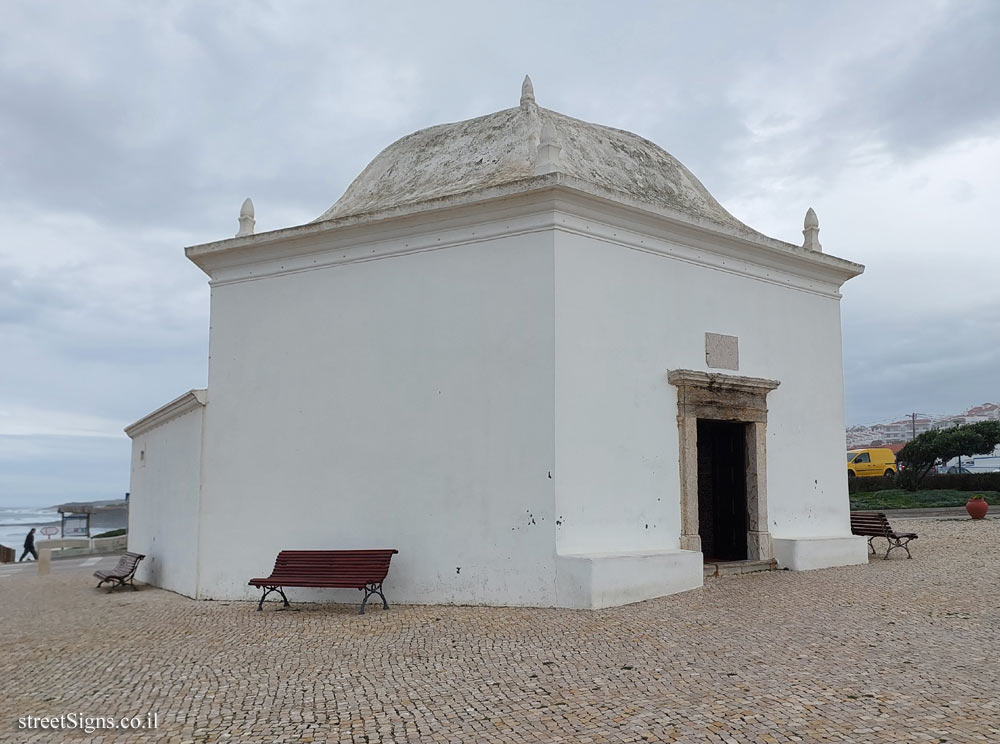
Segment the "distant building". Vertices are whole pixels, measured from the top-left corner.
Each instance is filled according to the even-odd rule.
[[[915,419],[911,417],[888,423],[883,423],[864,426],[853,426],[846,429],[846,443],[848,449],[867,446],[874,440],[881,440],[887,443],[904,443],[910,441],[913,437],[929,430],[945,428],[988,420],[1000,420],[1000,404],[985,403],[974,407],[960,414],[933,417],[921,416]]]
[[[212,278],[209,388],[186,394],[127,428],[133,440],[129,549],[147,554],[140,578],[196,598],[248,598],[247,579],[267,573],[281,548],[398,548],[387,583],[391,601],[598,608],[701,587],[705,560],[770,561],[795,570],[867,562],[866,542],[851,535],[842,442],[844,428],[839,288],[864,267],[821,252],[815,213],[807,212],[802,246],[771,239],[738,222],[673,156],[635,134],[582,121],[539,107],[526,79],[520,105],[471,120],[432,127],[402,138],[379,154],[332,207],[311,224],[253,235],[253,207],[244,203],[237,237],[187,249],[187,256]]]

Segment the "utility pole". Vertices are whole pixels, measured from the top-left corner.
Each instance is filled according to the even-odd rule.
[[[912,439],[916,438],[915,422],[917,414],[915,411],[911,415],[911,421]]]

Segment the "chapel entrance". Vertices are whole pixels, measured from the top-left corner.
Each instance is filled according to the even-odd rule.
[[[766,487],[767,394],[779,386],[779,381],[716,373],[679,369],[668,372],[668,381],[677,388],[681,532],[678,545],[681,549],[702,552],[706,560],[721,564],[736,561],[764,562],[772,559],[771,537],[768,531]]]
[[[698,530],[701,538],[701,548],[706,562],[748,560],[747,536],[748,526],[746,446],[747,427],[746,423],[701,419],[697,419],[697,432]]]

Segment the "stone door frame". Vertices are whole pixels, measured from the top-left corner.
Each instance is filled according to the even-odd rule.
[[[679,434],[680,496],[681,524],[680,549],[701,552],[699,527],[697,419],[706,419],[746,423],[746,493],[748,514],[747,553],[749,560],[768,560],[772,558],[771,538],[768,530],[766,484],[766,452],[767,394],[779,386],[779,381],[765,379],[681,369],[668,372],[668,381],[677,388],[677,418]]]

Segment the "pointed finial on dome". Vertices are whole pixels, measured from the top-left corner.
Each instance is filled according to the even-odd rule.
[[[239,215],[239,229],[235,237],[251,235],[254,233],[254,227],[255,223],[254,214],[254,207],[251,199],[247,197],[242,204]]]
[[[805,238],[803,247],[807,250],[822,252],[822,247],[818,238],[818,234],[820,229],[818,218],[814,210],[810,206],[805,216],[803,234]]]
[[[819,226],[818,218],[813,208],[809,207],[807,211],[804,221],[804,228],[811,228],[813,227],[818,228]]]
[[[520,105],[524,106],[530,103],[535,103],[535,99],[533,85],[529,75],[526,74],[523,81],[521,92]]]
[[[560,165],[561,146],[559,143],[557,133],[551,119],[546,117],[542,128],[533,171],[533,175],[537,176],[559,171]]]

